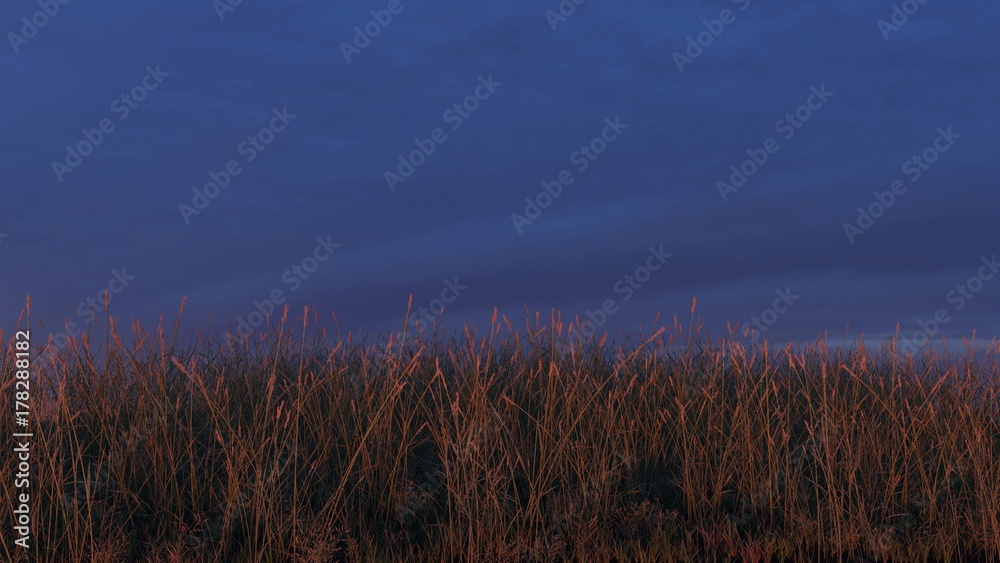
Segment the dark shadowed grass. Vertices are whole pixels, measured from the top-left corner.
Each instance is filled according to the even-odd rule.
[[[982,353],[900,359],[891,348],[828,349],[823,343],[795,348],[696,338],[678,326],[619,345],[569,339],[558,317],[545,324],[536,319],[521,331],[496,318],[489,333],[367,341],[304,341],[285,320],[256,340],[179,343],[168,329],[149,333],[136,326],[127,344],[112,321],[103,342],[74,341],[49,364],[35,359],[33,473],[34,555],[44,561],[262,561],[407,560],[518,561],[597,560],[650,561],[728,558],[749,561],[847,556],[862,560],[910,560],[1000,556],[1000,427],[998,345]],[[12,338],[0,332],[2,373],[13,374]],[[10,509],[0,515],[5,538],[12,538]],[[14,475],[15,458],[2,455],[3,475]],[[0,417],[6,436],[14,431],[12,416]],[[3,377],[3,397],[12,397],[12,377]],[[4,478],[0,490],[10,500],[13,480]],[[16,555],[9,540],[0,549],[5,560]]]

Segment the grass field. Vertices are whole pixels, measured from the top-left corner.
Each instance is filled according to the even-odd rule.
[[[886,346],[838,351],[819,343],[794,349],[703,338],[679,323],[617,345],[605,341],[566,346],[567,327],[554,317],[516,325],[497,318],[488,332],[368,343],[351,338],[302,339],[305,323],[280,320],[259,340],[180,342],[169,325],[147,333],[136,326],[126,335],[112,324],[94,342],[75,341],[48,367],[37,357],[33,383],[32,556],[41,561],[528,561],[814,560],[823,557],[853,557],[856,561],[991,558],[1000,557],[1000,345],[977,354],[930,354],[904,361]],[[0,333],[3,397],[13,399],[13,335]],[[8,453],[1,457],[3,498],[12,506],[17,459]],[[0,559],[16,559],[11,510],[5,505],[0,519],[5,539]],[[11,415],[0,419],[6,437],[16,431]]]

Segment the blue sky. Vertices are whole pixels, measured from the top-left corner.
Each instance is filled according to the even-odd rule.
[[[997,171],[1000,7],[931,0],[899,2],[893,29],[894,3],[850,1],[825,4],[736,0],[616,3],[588,0],[560,19],[557,1],[486,4],[429,0],[320,3],[131,2],[127,5],[9,1],[0,10],[3,132],[0,222],[0,324],[12,328],[29,293],[35,318],[56,333],[69,321],[87,327],[86,300],[111,287],[113,314],[147,323],[173,318],[185,295],[187,330],[231,330],[276,292],[297,312],[309,304],[329,327],[335,310],[341,330],[398,330],[411,293],[415,309],[449,301],[438,318],[451,328],[487,322],[495,306],[523,326],[525,309],[586,318],[612,301],[599,333],[648,326],[657,314],[687,318],[693,297],[711,334],[766,313],[767,336],[802,340],[846,334],[914,334],[942,309],[948,317],[933,335],[995,337],[1000,331],[1000,279],[986,266],[1000,250]],[[228,165],[239,171],[196,214],[183,212]],[[401,183],[386,181],[420,144],[433,148]],[[741,187],[729,191],[732,168],[767,155]],[[877,211],[864,233],[848,236],[844,223],[858,224],[860,207]],[[525,198],[549,204],[528,224],[511,217],[527,214]],[[671,255],[654,271],[641,273],[652,247]],[[554,199],[543,191],[566,170],[571,178]],[[76,160],[66,149],[81,145],[88,155]],[[786,113],[799,122],[789,139]]]

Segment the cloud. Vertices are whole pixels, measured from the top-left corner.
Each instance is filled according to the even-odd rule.
[[[16,318],[21,295],[31,292],[39,317],[61,319],[123,264],[140,277],[119,303],[121,313],[151,320],[188,294],[193,325],[209,314],[223,325],[279,284],[281,272],[307,251],[313,238],[330,233],[343,249],[293,296],[294,307],[336,308],[344,325],[397,326],[408,294],[425,303],[453,275],[469,281],[470,289],[444,313],[445,322],[484,321],[495,305],[520,315],[524,307],[578,314],[601,303],[614,281],[637,264],[650,244],[665,244],[676,253],[666,269],[628,303],[607,328],[629,327],[659,311],[686,310],[694,295],[715,329],[764,308],[775,288],[800,283],[804,297],[774,328],[775,334],[812,336],[817,329],[846,323],[875,331],[923,314],[978,256],[992,252],[997,106],[996,24],[1000,10],[927,4],[887,43],[875,24],[892,6],[855,1],[826,5],[754,3],[681,75],[670,57],[727,3],[622,6],[591,0],[553,32],[542,14],[548,5],[490,4],[421,0],[411,3],[348,65],[339,49],[380,5],[243,4],[220,23],[210,5],[71,5],[19,54],[3,53],[6,88],[0,95],[5,131],[0,158],[11,191],[0,214],[0,230],[11,235],[0,248],[0,273],[10,291],[0,297],[0,318]],[[173,74],[61,186],[48,167],[84,129],[106,116],[110,102],[157,62]],[[950,123],[964,138],[852,247],[841,226],[900,174],[900,165]],[[188,227],[176,208],[232,157],[240,141],[263,126],[272,107],[286,105],[300,117]],[[811,85],[824,83],[837,94],[727,204],[720,201],[714,182],[774,132],[775,121],[804,102]],[[442,124],[443,113],[470,93],[479,75],[493,73],[504,85],[393,194],[381,175],[411,143]],[[569,164],[569,155],[598,132],[603,118],[618,114],[630,130],[568,188],[521,237],[508,218]],[[947,330],[998,326],[993,289]],[[0,21],[17,22],[23,14],[12,6],[0,9]]]

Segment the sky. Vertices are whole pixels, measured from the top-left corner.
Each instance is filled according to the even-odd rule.
[[[113,316],[154,326],[162,314],[171,322],[185,296],[184,331],[258,331],[260,313],[290,305],[293,319],[308,305],[326,326],[367,333],[400,330],[412,294],[411,326],[486,327],[495,308],[523,327],[527,311],[581,318],[598,334],[649,328],[655,317],[688,319],[693,298],[704,328],[717,337],[738,321],[768,338],[800,341],[861,335],[876,340],[897,332],[911,341],[1000,335],[1000,230],[997,174],[1000,5],[925,0],[816,2],[733,0],[663,2],[586,0],[491,3],[426,0],[343,2],[161,2],[97,3],[17,0],[0,6],[2,149],[0,153],[0,326],[12,331],[30,294],[33,329],[42,323],[54,337],[104,327],[87,309],[107,291]]]

